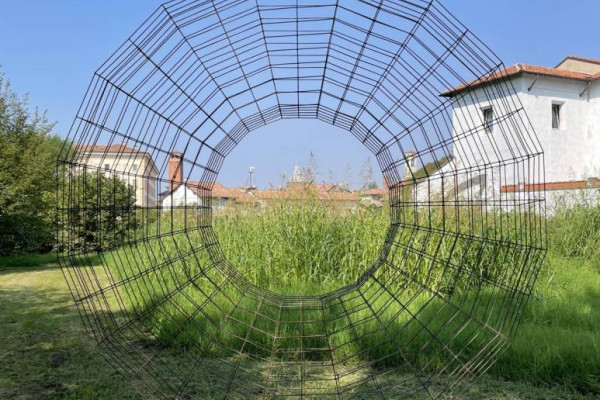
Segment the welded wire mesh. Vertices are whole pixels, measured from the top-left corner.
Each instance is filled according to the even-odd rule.
[[[109,361],[150,398],[435,398],[451,389],[460,390],[476,376],[486,371],[514,335],[545,252],[544,192],[523,189],[543,185],[543,157],[540,146],[501,61],[437,1],[409,0],[310,0],[200,1],[182,0],[163,4],[95,73],[58,163],[58,230],[61,265],[78,309]],[[390,225],[380,255],[355,283],[329,293],[297,296],[279,294],[254,285],[226,259],[211,226],[215,200],[212,191],[225,158],[251,132],[274,121],[289,119],[317,119],[348,131],[375,156],[389,189]]]

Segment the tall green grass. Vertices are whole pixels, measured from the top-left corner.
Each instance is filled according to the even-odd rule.
[[[559,384],[587,393],[600,394],[600,207],[575,206],[558,208],[554,216],[548,220],[548,257],[539,277],[530,306],[526,312],[520,329],[512,344],[493,367],[491,373],[509,379],[518,379],[536,383]]]
[[[548,242],[549,250],[553,253],[560,256],[588,260],[600,265],[600,206],[592,206],[576,205],[571,207],[562,206],[557,209],[555,214],[552,218],[548,220]]]
[[[535,294],[526,311],[520,328],[511,344],[490,371],[493,375],[512,380],[520,380],[538,384],[561,385],[587,393],[600,394],[600,271],[598,264],[579,258],[566,258],[551,252],[543,269],[537,284]]]
[[[225,259],[253,284],[279,293],[296,294],[318,294],[337,289],[355,281],[379,258],[391,219],[387,209],[356,208],[332,209],[326,204],[309,202],[292,205],[281,203],[262,209],[230,210],[214,215],[212,225]],[[548,221],[549,258],[541,273],[532,304],[512,345],[490,371],[494,375],[537,383],[564,384],[585,392],[598,393],[600,326],[600,270],[597,263],[600,244],[600,208],[577,208],[561,210]],[[232,316],[240,323],[229,324],[221,331],[215,328],[233,299],[244,298],[244,292],[230,282],[215,268],[204,269],[218,261],[198,246],[214,243],[215,238],[203,226],[202,219],[185,221],[175,213],[171,219],[164,217],[146,232],[148,237],[161,232],[161,239],[147,241],[133,249],[128,246],[105,255],[116,280],[121,280],[150,265],[162,267],[144,277],[143,284],[127,284],[122,288],[129,292],[130,308],[141,313],[162,302],[162,288],[184,287],[177,295],[159,308],[159,312],[145,315],[158,341],[175,349],[191,349],[194,343],[203,343],[211,335],[219,335],[224,346],[212,348],[205,355],[224,357],[231,355],[227,348],[239,348],[239,337],[248,337],[255,346],[249,352],[268,359],[273,339],[247,329],[252,317],[251,312]],[[466,310],[474,300],[470,290],[486,280],[510,283],[510,273],[519,259],[519,249],[502,242],[471,243],[467,238],[456,240],[439,232],[417,231],[400,227],[395,240],[421,252],[396,251],[395,262],[401,264],[412,281],[426,283],[438,292],[450,295]],[[329,337],[339,360],[360,354],[360,359],[384,359],[382,366],[402,365],[399,355],[387,357],[401,344],[404,354],[432,369],[444,364],[444,350],[426,344],[426,336],[417,337],[413,334],[421,329],[417,324],[410,325],[410,314],[420,310],[429,298],[392,271],[383,267],[377,277],[397,286],[393,290],[410,300],[406,313],[395,314],[393,309],[383,311],[391,295],[381,296],[373,305],[390,324],[387,332],[367,336],[359,342],[353,340],[349,329]],[[494,225],[474,225],[472,220],[445,215],[446,221],[454,221],[450,228],[460,233],[493,238],[496,233]],[[505,240],[517,240],[526,218],[505,215],[502,227]],[[440,212],[424,215],[417,213],[407,218],[420,219],[419,224],[440,228],[444,220]],[[246,307],[257,309],[266,317],[262,329],[269,332],[268,319],[278,319],[277,308],[248,303]],[[469,326],[462,337],[448,339],[447,344],[458,352],[473,336],[474,326]],[[446,271],[435,258],[472,270],[472,277]],[[431,311],[421,314],[422,318],[444,317],[435,312],[443,306],[434,302],[427,305]],[[372,320],[359,326],[358,333],[375,331],[379,322]],[[193,315],[199,304],[207,304],[192,323],[178,315]],[[342,305],[333,303],[321,315],[336,315]],[[381,347],[382,334],[395,336],[395,342]],[[371,316],[372,312],[366,310],[352,315],[357,321]],[[486,288],[478,298],[491,299],[496,294]],[[305,346],[322,347],[317,339],[309,339]],[[406,227],[416,221],[405,218]],[[347,321],[339,321],[339,327],[347,326]],[[298,315],[289,315],[290,320],[298,319]],[[505,249],[500,258],[498,248]],[[216,286],[221,291],[213,296]],[[485,343],[485,334],[478,339]]]
[[[237,210],[214,216],[213,227],[227,259],[256,285],[280,292],[299,294],[304,293],[315,294],[315,290],[322,292],[353,283],[378,259],[389,225],[389,214],[387,209],[364,208],[346,209],[333,209],[325,203],[313,202],[299,203],[291,206],[282,201],[262,210]]]

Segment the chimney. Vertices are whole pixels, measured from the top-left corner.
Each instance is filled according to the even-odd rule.
[[[183,167],[182,154],[179,152],[172,152],[170,156],[168,168],[169,191],[176,189],[183,181]]]
[[[415,152],[411,150],[405,153],[405,163],[404,176],[404,180],[411,180],[413,179],[413,175],[417,170],[417,157],[416,152]]]

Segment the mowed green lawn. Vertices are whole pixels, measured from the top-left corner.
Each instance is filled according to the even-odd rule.
[[[60,269],[56,265],[7,267],[7,260],[0,259],[0,399],[77,399],[141,399],[122,377],[118,375],[96,350],[93,338],[84,331],[77,309],[73,306]],[[594,263],[551,257],[540,277],[537,295],[526,315],[519,335],[488,376],[481,377],[466,395],[447,397],[454,399],[596,399],[599,393],[593,390],[598,385],[600,358],[600,270]],[[10,259],[10,265],[19,264],[18,260]],[[41,258],[39,262],[52,261]]]

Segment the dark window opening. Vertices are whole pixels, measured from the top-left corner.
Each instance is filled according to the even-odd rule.
[[[493,108],[489,108],[483,109],[484,131],[489,134],[493,132],[494,119],[494,115]]]
[[[552,107],[552,128],[554,129],[558,129],[560,128],[561,118],[560,111],[561,113],[561,105],[559,104],[553,104]]]

